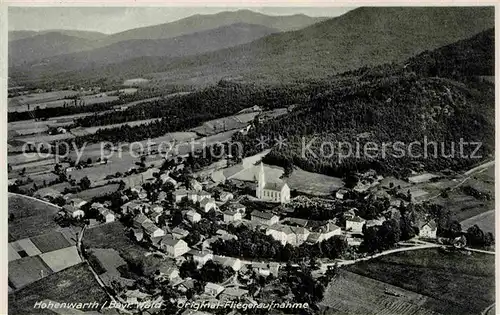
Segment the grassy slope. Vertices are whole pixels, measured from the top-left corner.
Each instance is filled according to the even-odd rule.
[[[36,302],[49,299],[55,302],[80,303],[94,302],[103,303],[107,300],[107,295],[98,284],[85,263],[81,263],[57,273],[48,276],[31,284],[24,288],[10,295],[8,303],[10,314],[55,314],[51,311],[46,309],[33,309]]]
[[[16,195],[9,195],[9,200],[8,211],[14,215],[14,220],[9,223],[9,242],[12,241],[42,234],[47,233],[58,227],[54,220],[55,214],[59,211],[58,208],[48,205],[44,203]]]
[[[431,297],[439,301],[439,303],[433,303],[423,306],[445,314],[477,314],[495,301],[494,268],[495,264],[493,255],[475,253],[469,256],[459,253],[445,253],[432,249],[399,253],[382,257],[353,265],[346,268],[350,271],[412,291]]]

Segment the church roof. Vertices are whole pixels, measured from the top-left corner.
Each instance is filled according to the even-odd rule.
[[[281,191],[282,189],[286,184],[285,182],[266,182],[264,188],[266,190],[268,190]]]

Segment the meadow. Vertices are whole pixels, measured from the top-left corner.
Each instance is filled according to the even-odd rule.
[[[9,223],[9,227],[8,231],[9,235],[9,242],[42,234],[50,232],[58,227],[54,220],[55,214],[59,211],[58,207],[39,201],[19,195],[9,193],[8,202],[8,213],[13,215],[13,219]]]
[[[444,314],[478,314],[495,301],[495,256],[478,253],[466,254],[458,252],[446,252],[436,249],[401,252],[358,263],[347,267],[348,271],[427,296],[433,299],[423,304],[424,307]]]
[[[50,309],[32,309],[36,302],[48,299],[57,302],[66,302],[70,303],[77,302],[86,303],[95,301],[101,304],[108,300],[106,293],[98,284],[92,274],[87,264],[82,263],[53,274],[52,274],[29,285],[9,295],[8,299],[9,313],[16,314],[55,314]]]

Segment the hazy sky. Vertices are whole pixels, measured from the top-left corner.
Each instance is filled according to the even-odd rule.
[[[223,11],[233,11],[246,8],[225,7],[227,8],[203,7],[198,8],[156,7],[44,7],[8,7],[8,20],[9,30],[36,30],[59,29],[70,29],[96,31],[107,33],[114,33],[129,29],[146,26],[170,22],[196,14],[211,14]],[[332,17],[340,15],[352,9],[335,7],[325,8],[318,8],[296,7],[291,8],[273,7],[253,7],[248,9],[270,15],[288,15],[301,13],[311,16],[325,16]]]

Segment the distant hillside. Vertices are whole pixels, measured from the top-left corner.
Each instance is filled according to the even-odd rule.
[[[41,69],[15,69],[11,73],[27,80],[32,80],[40,77],[69,80],[86,80],[97,77],[104,77],[108,79],[119,79],[151,73],[169,83],[193,83],[212,84],[223,78],[239,77],[247,81],[272,82],[276,83],[315,78],[320,78],[349,70],[391,62],[401,62],[417,54],[462,40],[494,26],[494,7],[400,7],[396,8],[384,7],[363,7],[351,11],[339,17],[327,20],[296,31],[274,34],[249,43],[200,55],[181,58],[161,57],[142,57],[114,65],[91,68],[86,71],[58,73]]]
[[[94,48],[95,47],[92,40],[85,39],[56,32],[52,32],[9,42],[8,49],[9,65],[13,65],[26,64],[33,61],[57,55],[81,51]]]
[[[77,69],[84,67],[120,62],[126,60],[146,56],[153,56],[176,57],[192,55],[213,51],[249,42],[280,31],[259,25],[237,23],[206,31],[199,32],[168,39],[146,40],[131,40],[120,42],[104,47],[71,54],[56,56],[44,60],[44,64],[52,71],[62,70]],[[38,68],[45,67],[39,65]]]
[[[171,38],[187,34],[218,28],[222,26],[238,23],[255,24],[282,31],[286,31],[300,29],[326,19],[319,17],[310,17],[302,14],[286,16],[270,16],[248,10],[230,11],[207,15],[195,15],[176,21],[168,23],[152,26],[133,29],[111,35],[105,39],[106,44],[135,39],[152,39]]]
[[[286,146],[274,146],[265,162],[282,166],[293,164],[303,169],[328,175],[343,176],[347,173],[374,169],[381,173],[405,177],[413,170],[438,172],[447,169],[461,171],[494,154],[495,106],[495,88],[493,84],[479,80],[477,76],[492,75],[489,65],[494,64],[494,30],[488,30],[469,39],[416,56],[399,64],[388,64],[364,68],[312,81],[267,86],[221,81],[216,85],[178,98],[164,99],[144,103],[119,112],[81,118],[76,122],[84,127],[133,121],[139,116],[146,118],[169,117],[146,126],[107,130],[77,141],[134,141],[161,136],[166,132],[184,130],[197,125],[204,121],[233,114],[244,108],[257,105],[267,109],[281,108],[295,105],[292,111],[273,120],[259,124],[245,136],[237,135],[234,140],[243,143],[244,155],[252,155],[263,148],[254,146],[257,139],[277,139],[281,136],[286,139]],[[367,142],[373,142],[379,148],[364,154],[339,157],[339,143],[349,143],[354,154],[357,143],[362,149]],[[427,149],[430,155],[425,158],[423,151],[425,140],[437,143],[438,156],[433,156],[433,146]],[[459,148],[460,139],[468,143],[483,143],[475,154],[482,158],[466,158],[476,150],[476,145],[465,145],[462,153]],[[417,140],[417,146],[408,146]],[[213,161],[208,156],[207,165]],[[273,147],[273,140],[266,143]],[[432,69],[444,69],[440,73]]]
[[[448,45],[432,51],[426,51],[408,60],[406,67],[429,76],[452,77],[475,76],[495,76],[495,33],[494,29],[490,29],[475,35],[477,36]]]
[[[49,33],[59,33],[65,35],[72,36],[84,39],[91,40],[97,40],[105,38],[107,35],[103,33],[91,31],[71,30],[61,30],[53,29],[55,30],[33,31],[25,30],[19,31],[8,31],[8,40],[11,41],[27,38],[33,37],[37,35],[43,35]]]
[[[140,73],[164,72],[163,77],[170,81],[180,81],[194,79],[213,82],[225,77],[241,76],[250,81],[279,82],[299,79],[321,77],[365,66],[369,66],[391,62],[400,62],[426,50],[434,49],[472,36],[494,26],[494,7],[403,7],[395,8],[377,7],[356,9],[339,17],[327,20],[297,31],[275,34],[247,44],[197,56],[174,60],[162,58],[140,58],[106,69],[106,73],[113,73],[130,75],[140,70]]]

